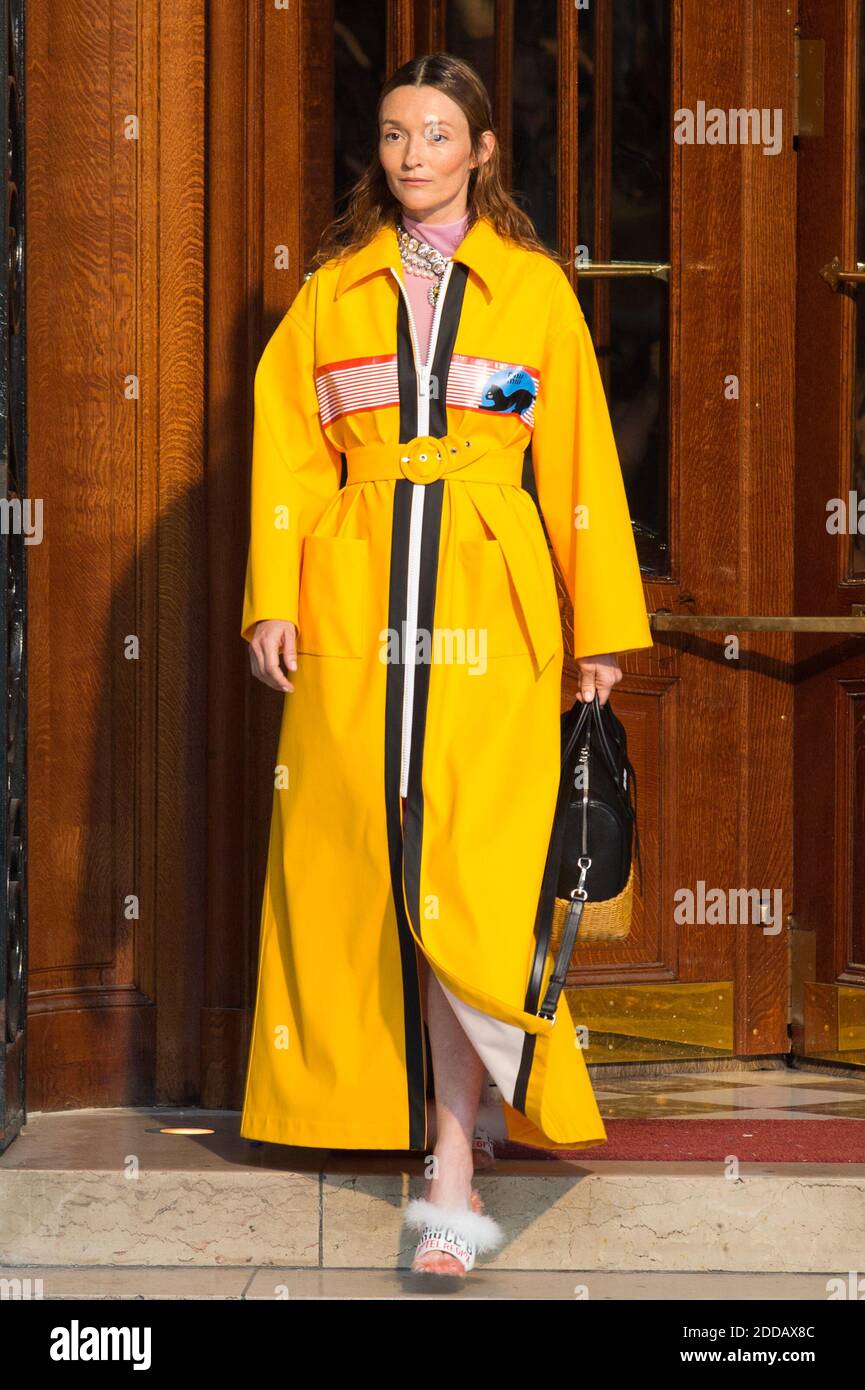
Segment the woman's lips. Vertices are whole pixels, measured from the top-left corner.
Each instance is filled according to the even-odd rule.
[[[430,180],[407,178],[400,180],[404,183],[412,185],[426,185]]]

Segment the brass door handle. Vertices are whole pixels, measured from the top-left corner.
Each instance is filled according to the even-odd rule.
[[[673,614],[670,610],[658,609],[649,614],[651,626],[656,630],[695,631],[721,630],[726,631],[767,631],[827,633],[851,633],[865,636],[865,604],[854,604],[851,617],[825,616],[766,616]]]
[[[855,270],[843,270],[838,256],[821,269],[820,274],[835,292],[843,282],[857,284],[865,282],[865,263],[857,261]]]
[[[670,263],[655,263],[631,261],[597,262],[576,262],[575,267],[578,277],[597,278],[611,278],[641,276],[647,276],[669,280]]]

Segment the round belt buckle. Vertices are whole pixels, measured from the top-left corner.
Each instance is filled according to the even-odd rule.
[[[446,465],[446,456],[439,439],[431,436],[420,436],[400,446],[401,452],[399,461],[403,475],[414,483],[424,484],[434,482],[441,477]]]

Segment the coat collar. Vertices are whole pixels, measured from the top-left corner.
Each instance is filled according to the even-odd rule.
[[[487,217],[480,217],[470,228],[453,254],[452,260],[465,263],[482,281],[490,294],[494,295],[501,283],[504,259],[507,251],[506,244]],[[336,298],[367,276],[393,267],[401,275],[402,265],[394,227],[385,224],[371,240],[344,263],[336,287]]]

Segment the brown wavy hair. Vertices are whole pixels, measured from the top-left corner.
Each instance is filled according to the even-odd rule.
[[[346,210],[327,224],[309,268],[314,268],[331,259],[342,260],[368,243],[384,225],[395,226],[401,206],[390,190],[377,150],[368,166],[351,189]],[[479,159],[481,133],[494,129],[491,103],[485,85],[470,63],[442,51],[414,58],[398,69],[382,87],[376,110],[377,125],[384,98],[398,86],[430,86],[446,94],[460,107],[468,122],[472,154]],[[467,196],[468,228],[481,216],[486,216],[501,236],[522,247],[540,252],[562,266],[563,260],[540,241],[530,217],[515,203],[503,183],[498,139],[489,159],[470,171]]]

